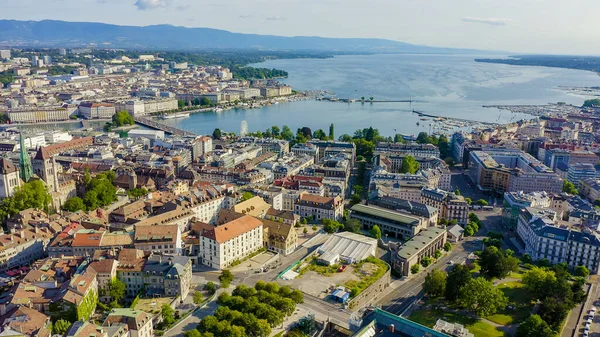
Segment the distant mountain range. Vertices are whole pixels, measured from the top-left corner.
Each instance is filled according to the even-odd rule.
[[[367,38],[328,38],[308,36],[288,37],[268,35],[245,34],[207,28],[190,28],[168,25],[134,26],[124,26],[100,23],[82,22],[70,22],[50,20],[34,21],[0,20],[0,46],[41,47],[72,47],[95,46],[99,48],[111,48],[179,50],[232,49],[295,50],[307,50],[337,52],[405,53],[431,53],[438,54],[461,53],[483,53],[474,50],[428,47],[383,39]]]

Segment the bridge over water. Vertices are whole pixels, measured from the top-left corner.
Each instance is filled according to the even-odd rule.
[[[192,132],[184,130],[171,126],[158,122],[150,118],[143,117],[134,117],[134,121],[139,124],[158,130],[160,130],[173,135],[182,136],[196,136],[196,134]]]

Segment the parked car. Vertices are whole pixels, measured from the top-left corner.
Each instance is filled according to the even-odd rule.
[[[337,272],[343,272],[347,269],[347,265],[342,265],[338,268]]]

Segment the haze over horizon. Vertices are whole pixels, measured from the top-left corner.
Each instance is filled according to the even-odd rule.
[[[231,0],[226,3],[209,0],[60,0],[22,0],[3,4],[2,18],[21,20],[55,20],[100,22],[113,24],[142,26],[160,24],[221,29],[234,32],[288,36],[354,37],[381,38],[427,46],[489,50],[502,50],[515,53],[566,54],[600,54],[600,45],[590,43],[600,38],[600,31],[597,27],[595,13],[600,11],[600,3],[592,0],[579,0],[575,2],[556,0],[458,0],[454,1],[434,0],[423,2],[408,0],[372,0],[367,3],[357,0]]]

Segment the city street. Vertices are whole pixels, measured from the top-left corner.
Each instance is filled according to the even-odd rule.
[[[460,192],[460,194],[466,198],[471,198],[472,201],[476,201],[480,199],[486,200],[491,207],[495,203],[498,207],[502,205],[502,199],[498,197],[495,197],[486,192],[481,191],[473,184],[468,176],[463,173],[463,171],[453,170],[451,174],[451,190],[454,191],[458,189]]]
[[[474,238],[470,238],[458,244],[454,245],[452,251],[442,257],[434,264],[426,268],[416,275],[410,276],[409,279],[393,281],[401,283],[400,285],[380,301],[382,309],[395,314],[400,315],[416,300],[420,298],[423,294],[422,286],[428,271],[435,269],[444,269],[448,272],[454,266],[447,263],[452,260],[456,264],[461,264],[465,262],[469,254],[481,248],[480,243]]]

